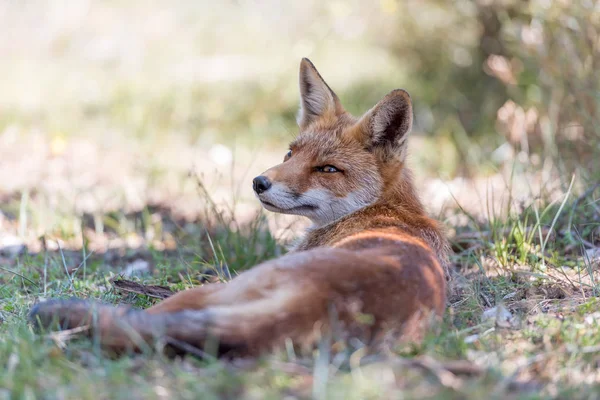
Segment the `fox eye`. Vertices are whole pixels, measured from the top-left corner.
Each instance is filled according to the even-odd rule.
[[[292,154],[292,150],[289,150],[284,157],[284,161],[287,161],[290,157],[291,159]]]
[[[327,165],[323,166],[317,167],[314,169],[318,172],[330,173],[341,172],[341,170],[331,165]]]

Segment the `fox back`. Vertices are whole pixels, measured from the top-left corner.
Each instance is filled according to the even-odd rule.
[[[313,224],[290,253],[245,271],[227,283],[211,284],[179,292],[146,310],[137,310],[83,301],[51,301],[36,305],[29,315],[36,325],[47,327],[57,320],[62,328],[87,327],[88,334],[96,336],[104,346],[117,351],[143,348],[139,341],[165,343],[182,351],[199,354],[209,340],[216,340],[218,354],[257,355],[290,342],[311,349],[323,335],[336,335],[374,346],[387,342],[389,338],[417,340],[428,330],[430,316],[442,316],[445,306],[448,245],[440,225],[426,215],[406,165],[407,141],[412,125],[412,106],[410,96],[403,90],[394,90],[360,118],[349,114],[309,60],[303,58],[300,68],[301,108],[298,116],[299,134],[291,143],[282,162],[253,179],[253,189],[262,206],[270,211],[306,216]]]

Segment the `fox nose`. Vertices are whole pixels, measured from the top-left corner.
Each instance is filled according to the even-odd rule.
[[[258,194],[260,194],[268,190],[272,185],[270,180],[265,176],[261,175],[253,179],[253,187],[254,191]]]

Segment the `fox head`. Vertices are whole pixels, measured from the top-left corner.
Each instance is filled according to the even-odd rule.
[[[254,192],[265,209],[276,212],[306,216],[317,226],[321,226],[364,207],[375,203],[394,192],[402,191],[402,175],[406,151],[406,143],[413,121],[411,99],[405,90],[394,90],[358,119],[344,110],[337,96],[330,88],[310,61],[306,58],[301,61],[299,79],[301,99],[301,105],[297,120],[300,131],[295,140],[291,142],[282,163],[271,168],[253,180]]]

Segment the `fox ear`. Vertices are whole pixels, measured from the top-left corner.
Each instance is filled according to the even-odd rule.
[[[300,65],[299,86],[300,86],[301,102],[297,120],[298,125],[303,129],[319,118],[326,116],[333,116],[342,112],[343,109],[337,96],[329,87],[309,59],[303,58]]]
[[[410,95],[404,90],[398,89],[391,92],[387,95],[361,119],[362,130],[368,137],[368,141],[371,148],[383,148],[386,155],[394,155],[399,156],[402,160],[405,157],[406,141],[411,130],[413,121],[412,106]]]

